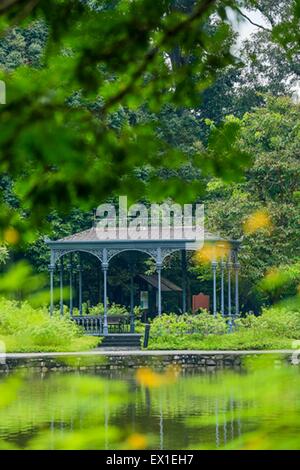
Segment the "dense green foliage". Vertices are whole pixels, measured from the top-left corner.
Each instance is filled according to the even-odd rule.
[[[5,38],[1,40],[0,55],[0,68],[4,68],[9,70],[13,70],[22,65],[28,65],[33,67],[37,67],[41,65],[41,60],[47,37],[47,30],[45,24],[42,22],[35,22],[28,28],[20,28],[16,27],[9,31]]]
[[[203,313],[193,316],[164,315],[160,318],[156,317],[151,325],[149,349],[184,349],[213,350],[243,350],[254,349],[258,350],[271,349],[289,349],[298,347],[300,343],[300,321],[299,306],[297,305],[293,310],[291,306],[266,309],[258,318],[251,313],[244,318],[236,319],[232,327],[220,316],[215,318],[210,315]]]
[[[90,302],[84,302],[82,305],[82,315],[104,315],[104,307],[103,303],[99,303],[96,305],[90,306]],[[129,310],[125,306],[114,303],[108,303],[108,315],[111,316],[129,315]],[[141,309],[137,305],[134,309],[134,313],[137,317],[141,315]],[[69,315],[69,310],[68,306],[64,305],[64,314]],[[79,310],[75,307],[73,310],[73,315],[75,316],[79,314]]]
[[[226,10],[214,0],[192,2],[191,8],[183,12],[174,7],[172,0],[155,3],[149,0],[109,2],[72,2],[72,9],[67,1],[52,2],[40,1],[32,8],[31,17],[46,22],[50,32],[42,68],[18,67],[10,77],[4,72],[0,77],[9,84],[9,102],[1,116],[1,170],[18,181],[15,191],[32,224],[40,226],[53,206],[69,211],[71,206],[80,204],[82,208],[91,208],[115,192],[124,192],[135,199],[146,194],[156,198],[159,188],[165,185],[170,196],[182,195],[182,182],[167,179],[163,185],[155,172],[150,172],[151,194],[143,181],[137,177],[136,168],[147,165],[151,168],[160,167],[163,154],[163,166],[176,169],[191,160],[180,149],[157,137],[155,121],[142,122],[132,119],[128,110],[133,111],[145,105],[153,112],[159,112],[165,105],[194,106],[193,101],[199,100],[199,93],[209,85],[218,70],[236,61],[230,52],[230,28],[226,22]],[[244,166],[243,156],[234,145],[233,125],[229,124],[220,128],[220,136],[231,138],[232,158],[240,160],[236,167],[237,172]],[[197,155],[195,165],[200,168],[206,155],[214,165],[214,158],[220,158],[219,149],[215,149],[213,140],[208,153],[203,148]],[[174,47],[179,47],[183,65],[170,68],[164,57],[172,54]],[[8,16],[3,16],[2,31],[17,11],[8,9]],[[221,20],[213,22],[211,14],[217,12]],[[199,185],[195,181],[195,190]]]
[[[28,302],[19,303],[2,298],[0,301],[0,340],[3,341],[7,352],[27,352],[66,351],[77,351],[86,350],[95,347],[99,342],[99,338],[85,336],[79,327],[67,317],[61,317],[57,314],[50,318],[47,308],[34,309]]]
[[[9,31],[1,43],[2,79],[7,82],[8,102],[1,115],[1,170],[15,180],[14,192],[27,216],[25,220],[13,212],[2,209],[2,226],[13,224],[25,237],[24,225],[27,220],[27,229],[45,224],[46,217],[53,208],[68,211],[75,205],[88,210],[111,195],[124,192],[135,200],[143,196],[157,200],[170,196],[179,200],[196,198],[203,188],[203,180],[183,178],[179,170],[191,165],[206,175],[217,175],[229,179],[239,177],[248,162],[247,156],[236,144],[238,125],[236,121],[222,121],[225,115],[237,111],[241,98],[230,90],[241,90],[243,83],[238,83],[241,61],[231,52],[235,40],[226,6],[242,19],[241,8],[259,8],[267,18],[276,16],[276,23],[268,34],[268,42],[274,44],[290,62],[297,53],[297,34],[283,33],[298,25],[298,1],[291,1],[275,15],[273,1],[267,7],[251,0],[238,1],[190,0],[181,1],[167,0],[157,3],[147,0],[138,0],[134,2],[101,0],[72,2],[56,0],[51,3],[41,0],[35,4],[15,0],[1,5],[2,33]],[[203,137],[209,146],[197,145],[187,154],[178,141],[178,133],[169,133],[162,123],[164,109],[171,110],[172,122],[195,121],[196,134]],[[209,140],[210,131],[204,124],[205,117],[220,123]],[[173,178],[162,178],[158,171],[162,167],[173,172]],[[19,26],[13,30],[7,29],[14,20]],[[24,19],[22,13],[23,3],[28,4]],[[139,178],[146,166],[147,179]]]
[[[151,335],[153,338],[158,337],[162,337],[166,338],[169,336],[182,336],[197,334],[204,336],[211,334],[224,334],[227,330],[226,320],[220,316],[214,317],[204,310],[201,314],[193,315],[184,314],[184,315],[167,314],[160,317],[156,317],[151,324]]]
[[[279,296],[271,295],[259,287],[259,282],[271,269],[297,262],[300,255],[299,234],[300,206],[299,193],[300,171],[300,108],[287,98],[275,98],[267,97],[264,106],[245,114],[241,122],[241,131],[240,144],[252,157],[252,165],[247,171],[243,182],[226,185],[219,179],[211,180],[208,185],[206,197],[206,212],[208,225],[222,234],[236,238],[243,236],[242,249],[239,256],[241,264],[241,296],[243,311],[252,310],[257,311],[261,305],[277,300],[284,296],[291,295],[296,292],[297,282],[291,283],[288,290],[282,290]],[[264,226],[247,230],[247,222],[254,214],[266,213],[267,218]],[[198,266],[193,270],[199,273],[199,278],[205,280],[210,274],[204,266]]]

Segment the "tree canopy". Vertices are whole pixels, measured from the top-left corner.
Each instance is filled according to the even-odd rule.
[[[203,201],[207,204],[208,222],[212,228],[237,237],[244,233],[244,222],[255,213],[265,211],[273,226],[245,236],[243,253],[243,283],[245,308],[253,308],[270,299],[256,289],[257,281],[271,267],[296,258],[299,200],[299,107],[294,101],[299,75],[299,0],[280,1],[240,0],[163,0],[157,3],[150,0],[37,0],[2,0],[0,7],[0,79],[6,83],[6,104],[0,108],[0,164],[1,176],[0,223],[2,242],[18,247],[41,268],[46,262],[42,239],[28,249],[27,244],[47,232],[55,237],[85,228],[90,220],[89,211],[100,203],[119,194],[127,194],[131,200],[160,201],[168,197],[179,202]],[[233,20],[253,22],[248,14],[258,10],[265,20],[249,38],[238,46]],[[208,278],[208,273],[196,267],[191,269],[204,280]]]
[[[147,192],[147,183],[139,178],[135,168],[147,165],[151,168],[163,167],[177,169],[193,160],[193,165],[208,175],[224,171],[224,177],[238,177],[248,162],[247,157],[235,144],[238,130],[237,122],[228,120],[215,129],[208,148],[196,146],[192,155],[188,155],[172,142],[160,138],[155,119],[141,123],[130,119],[127,112],[138,110],[145,105],[152,113],[158,113],[168,104],[193,110],[199,108],[203,94],[222,70],[238,62],[232,51],[232,32],[228,18],[228,8],[239,14],[241,6],[255,6],[255,2],[243,2],[206,0],[177,2],[173,0],[154,2],[149,0],[91,1],[25,1],[3,1],[0,9],[2,35],[7,31],[2,48],[2,55],[7,54],[7,71],[2,71],[1,77],[7,84],[7,104],[1,111],[1,171],[8,174],[19,183],[14,188],[31,224],[40,225],[52,207],[66,211],[73,205],[88,209],[113,193],[124,192],[135,199],[145,195],[163,198],[167,195],[183,199],[183,185],[189,188],[191,182],[172,178],[162,180],[155,171],[148,174],[152,190]],[[290,15],[282,19],[285,25],[297,21],[297,2],[292,2]],[[278,21],[275,37],[282,44],[290,44],[297,37],[284,37]],[[12,24],[31,29],[30,35],[17,29],[8,29]],[[188,195],[197,194],[199,185],[196,179]],[[12,74],[11,53],[18,54],[14,61],[17,67]],[[115,121],[122,118],[122,126],[115,126]],[[227,170],[231,162],[233,170],[229,175]],[[39,22],[43,22],[47,29],[46,34]]]

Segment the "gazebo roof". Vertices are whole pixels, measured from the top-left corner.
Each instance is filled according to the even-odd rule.
[[[97,235],[96,227],[92,227],[88,229],[80,232],[75,233],[57,240],[59,242],[70,242],[75,241],[73,242],[88,241],[98,241],[99,239]]]
[[[152,257],[158,264],[162,263],[167,256],[174,252],[179,250],[194,251],[200,249],[205,242],[212,243],[224,242],[230,244],[233,250],[237,249],[241,240],[229,240],[211,232],[205,230],[202,237],[193,231],[189,232],[190,239],[184,237],[180,227],[175,227],[172,233],[164,238],[161,236],[161,232],[152,237],[145,236],[140,238],[130,238],[128,235],[128,229],[121,227],[117,229],[109,228],[111,231],[110,236],[106,233],[100,231],[100,237],[96,225],[86,230],[67,236],[55,241],[48,239],[45,240],[51,251],[51,258],[50,265],[53,266],[59,258],[67,253],[79,251],[87,252],[96,256],[104,266],[115,256],[120,253],[126,251],[141,251]],[[145,231],[144,235],[153,235],[148,233]]]
[[[60,239],[56,240],[56,242],[61,243],[67,243],[72,242],[76,243],[81,242],[99,242],[103,241],[98,236],[96,227],[94,226],[86,230],[69,235]],[[204,233],[204,241],[225,241],[226,239],[222,237],[218,234],[205,230]],[[118,241],[122,240],[122,233],[120,230],[124,230],[124,234],[126,229],[119,229],[119,232],[120,235]],[[137,240],[132,240],[135,241]]]

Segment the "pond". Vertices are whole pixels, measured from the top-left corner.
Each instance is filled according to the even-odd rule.
[[[106,372],[92,373],[84,371],[38,373],[34,372],[11,373],[0,379],[0,448],[57,449],[177,449],[255,449],[300,448],[300,378],[298,366],[287,365],[282,359],[260,357],[250,360],[239,370],[208,370],[204,372],[196,368],[188,371],[171,366],[161,373],[149,368],[111,370]]]

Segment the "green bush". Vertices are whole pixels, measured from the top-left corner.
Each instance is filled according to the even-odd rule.
[[[218,334],[220,335],[225,334],[228,328],[225,320],[221,315],[213,316],[204,310],[199,314],[193,315],[185,314],[181,315],[173,314],[164,314],[154,319],[151,325],[151,336],[155,338],[163,336],[180,336],[196,334],[200,336],[206,336],[210,334]]]
[[[99,303],[95,306],[89,307],[87,303],[83,303],[82,308],[82,314],[85,315],[104,315],[104,307],[103,303]],[[129,313],[125,306],[113,303],[108,306],[108,315],[128,315]],[[77,308],[73,308],[73,315],[79,315],[79,309]],[[69,314],[69,308],[67,307],[63,310]]]
[[[150,334],[150,339],[148,349],[173,350],[256,350],[279,349],[292,349],[292,340],[288,338],[275,337],[269,334],[267,337],[264,333],[259,333],[252,330],[247,331],[237,332],[224,335],[209,335],[205,337],[198,334],[192,334],[187,337],[175,336],[162,336],[158,338],[153,338]]]
[[[104,307],[103,303],[99,303],[95,306],[89,307],[87,303],[83,303],[83,307],[82,309],[83,315],[104,315]],[[114,303],[112,303],[108,305],[108,315],[129,315],[129,311],[128,310],[125,306]],[[140,307],[135,305],[134,310],[134,314],[136,317],[140,316],[142,312]],[[73,311],[73,315],[79,315],[79,311],[78,308],[74,308]],[[67,307],[66,311],[69,313],[69,309]]]
[[[219,316],[214,317],[207,312],[196,315],[164,315],[155,318],[151,325],[149,349],[187,349],[210,350],[245,350],[254,349],[258,350],[273,349],[289,349],[293,347],[293,341],[300,338],[300,313],[297,308],[293,309],[289,307],[274,307],[266,310],[258,317],[250,313],[243,318],[236,319],[232,333],[224,334],[228,329],[225,319]]]
[[[226,319],[219,315],[215,317],[206,311],[193,315],[164,314],[154,319],[151,324],[149,349],[187,349],[210,350],[272,349],[291,348],[295,340],[300,339],[300,314],[299,309],[286,306],[265,309],[260,317],[250,314],[236,320],[233,333],[229,333]],[[7,352],[16,352],[79,351],[91,349],[99,344],[99,338],[86,336],[81,328],[76,325],[69,317],[67,308],[62,318],[57,310],[51,318],[46,307],[35,309],[27,302],[19,302],[0,298],[0,340],[4,341]],[[109,313],[118,315],[127,313],[126,308],[112,303]],[[144,326],[140,321],[136,321],[136,331],[143,333]]]
[[[247,315],[243,318],[237,320],[235,323],[237,330],[240,331],[251,328],[253,330],[277,337],[284,337],[294,339],[300,339],[300,312],[289,307],[273,307],[268,309],[264,309],[261,315],[257,317],[253,315]]]
[[[5,344],[7,352],[46,351],[78,351],[92,348],[96,346],[99,342],[98,338],[84,336],[83,330],[66,316],[61,316],[56,312],[51,318],[46,307],[37,309],[32,307],[28,302],[19,302],[0,298],[0,338]]]

